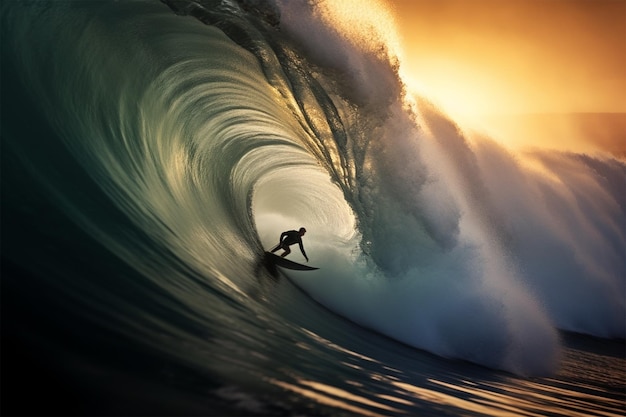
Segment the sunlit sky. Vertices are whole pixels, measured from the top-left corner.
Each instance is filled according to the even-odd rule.
[[[626,0],[386,0],[394,11],[405,55],[402,64],[408,83],[440,103],[453,113],[481,114],[489,113],[588,112],[626,112]]]
[[[428,98],[462,125],[475,128],[512,147],[545,147],[584,152],[605,151],[626,160],[626,0],[382,0],[388,5],[401,40],[401,73],[410,90]]]

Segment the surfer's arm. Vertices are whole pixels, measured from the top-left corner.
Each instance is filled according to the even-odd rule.
[[[308,262],[309,260],[305,252],[302,241],[301,240],[297,243],[299,243],[299,246],[301,251],[303,255],[307,261]]]

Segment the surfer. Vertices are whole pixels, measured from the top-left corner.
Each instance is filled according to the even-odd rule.
[[[296,243],[298,243],[301,251],[307,262],[309,261],[304,249],[302,241],[302,237],[306,233],[306,229],[302,226],[298,231],[294,230],[286,231],[282,233],[280,237],[278,246],[271,250],[272,253],[282,248],[285,251],[279,256],[283,257],[287,256],[291,251],[289,247],[290,246]]]

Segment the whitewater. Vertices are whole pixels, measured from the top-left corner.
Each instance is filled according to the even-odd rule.
[[[512,150],[494,138],[464,127],[419,93],[408,90],[402,78],[402,57],[380,3],[367,3],[377,17],[352,21],[331,7],[333,2],[166,0],[159,2],[3,2],[2,7],[2,301],[3,361],[7,392],[36,397],[56,385],[59,392],[50,403],[20,407],[40,413],[99,414],[158,413],[212,415],[338,415],[619,415],[624,412],[626,313],[626,163],[615,156],[544,149]],[[273,277],[262,263],[263,252],[275,245],[282,231],[307,227],[304,243],[315,272],[288,271]],[[15,382],[20,374],[34,374],[34,385]],[[83,392],[82,400],[67,401],[67,392]],[[289,258],[305,262],[296,249]]]

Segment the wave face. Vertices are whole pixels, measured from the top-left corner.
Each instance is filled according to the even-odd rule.
[[[4,176],[7,213],[23,218],[31,191],[45,197],[45,219],[35,216],[4,229],[15,240],[5,254],[10,265],[40,277],[43,285],[67,303],[66,308],[128,338],[140,340],[170,354],[180,354],[180,338],[190,343],[203,335],[245,329],[244,311],[274,324],[304,314],[301,306],[268,307],[259,293],[259,257],[285,230],[306,226],[305,248],[317,272],[289,274],[294,283],[323,306],[357,324],[436,355],[461,359],[523,375],[546,375],[558,369],[561,351],[558,329],[608,338],[626,338],[625,263],[626,164],[614,158],[553,151],[513,152],[489,138],[469,133],[424,98],[409,95],[397,71],[401,63],[383,36],[374,31],[338,32],[332,12],[313,2],[241,3],[166,1],[179,17],[162,4],[81,2],[3,5],[3,70],[16,103],[2,128],[7,170],[25,177]],[[61,249],[29,248],[29,231],[44,240],[54,235],[59,247],[74,251],[71,267]],[[71,242],[75,236],[87,236],[90,244],[78,249]],[[184,353],[187,361],[203,362],[201,351]],[[108,265],[101,275],[88,268],[91,263]],[[296,250],[290,258],[304,260]]]

